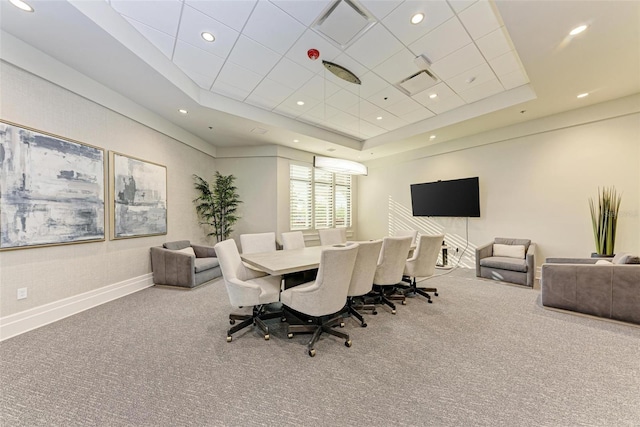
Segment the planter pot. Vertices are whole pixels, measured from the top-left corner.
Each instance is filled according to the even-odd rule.
[[[600,254],[596,253],[591,253],[591,258],[601,258],[603,259],[614,258],[615,254],[611,255]]]

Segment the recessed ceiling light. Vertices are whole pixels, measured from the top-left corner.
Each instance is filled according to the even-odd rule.
[[[438,94],[437,96],[437,93],[433,93],[429,95],[430,100],[431,99],[433,99],[437,98]]]
[[[11,4],[12,4],[22,10],[28,12],[32,12],[35,10],[29,5],[21,0],[9,0]]]
[[[201,36],[204,40],[208,42],[212,42],[215,41],[215,36],[212,34],[208,32],[203,32],[202,31]]]
[[[294,139],[293,141],[294,143],[298,143],[300,141],[298,139]]]
[[[588,96],[590,94],[588,93],[583,93],[578,95],[577,94],[577,98],[583,98]]]
[[[436,135],[431,135],[429,138],[432,140],[436,138]]]
[[[378,116],[377,118],[376,116],[376,120],[382,120],[382,116]]]
[[[185,109],[179,109],[178,111],[182,114],[186,114],[189,112]]]
[[[297,101],[297,105],[302,106],[305,104],[304,101]]]
[[[416,14],[412,16],[410,22],[415,25],[416,24],[418,24],[423,21],[424,17],[424,14],[422,13],[416,13]]]
[[[587,29],[587,25],[581,25],[571,30],[569,34],[572,36],[576,35],[582,32]]]

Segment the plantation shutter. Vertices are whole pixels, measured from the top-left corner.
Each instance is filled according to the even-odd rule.
[[[314,203],[315,225],[315,229],[329,228],[333,228],[333,173],[318,169],[314,169]]]
[[[311,229],[312,225],[312,169],[309,167],[291,164],[290,167],[290,230],[304,230]]]
[[[335,173],[335,227],[351,227],[351,176],[349,175]]]

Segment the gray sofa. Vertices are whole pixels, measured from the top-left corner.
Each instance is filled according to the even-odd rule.
[[[633,323],[640,324],[640,264],[620,264],[596,265],[597,259],[555,258],[548,258],[542,266],[541,281],[541,297],[543,306],[568,310]]]
[[[187,239],[182,241],[168,242],[160,246],[151,248],[151,259],[154,284],[192,288],[220,276],[221,272],[214,248],[209,246],[191,244]],[[192,248],[195,257],[189,254],[190,250],[185,248]]]
[[[476,251],[476,276],[494,280],[503,281],[533,287],[535,278],[535,257],[536,245],[527,239],[499,238],[495,238],[493,242],[477,248]],[[501,256],[493,256],[494,244],[514,246],[524,246],[524,257],[520,258]]]

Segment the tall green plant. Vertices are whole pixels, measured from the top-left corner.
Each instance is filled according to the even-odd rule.
[[[617,222],[619,209],[621,202],[621,195],[618,195],[614,187],[598,189],[598,194],[597,207],[595,202],[591,197],[589,200],[592,223],[597,253],[601,255],[614,255],[615,238],[617,229]]]
[[[233,230],[233,226],[239,218],[236,214],[238,205],[241,203],[237,189],[234,185],[235,176],[231,175],[225,176],[216,171],[215,178],[215,182],[211,184],[199,176],[194,174],[195,184],[195,189],[199,192],[199,196],[193,200],[198,215],[203,220],[202,224],[210,225],[214,230],[208,236],[215,235],[218,242],[228,239]]]

